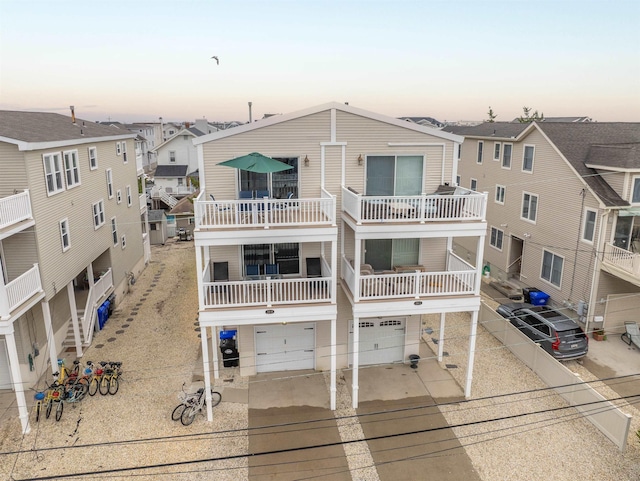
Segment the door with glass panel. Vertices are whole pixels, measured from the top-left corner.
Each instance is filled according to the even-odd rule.
[[[423,187],[423,156],[411,155],[394,155],[380,156],[373,155],[367,156],[366,183],[366,195],[385,196],[389,196],[418,195],[422,193]]]
[[[245,245],[243,248],[243,254],[244,266],[251,265],[258,265],[260,274],[265,274],[265,265],[270,264],[276,264],[279,275],[300,274],[299,243],[281,243],[279,244],[265,244]]]
[[[370,264],[376,271],[389,270],[396,266],[418,265],[419,261],[419,255],[420,239],[370,239],[365,241],[365,264]]]
[[[268,191],[271,198],[287,198],[290,192],[294,198],[298,198],[298,158],[286,158],[274,157],[276,160],[292,166],[292,169],[280,172],[268,173],[261,173],[239,170],[240,180],[240,190],[252,192],[263,191]]]

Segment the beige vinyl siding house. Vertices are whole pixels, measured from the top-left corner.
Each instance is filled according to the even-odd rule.
[[[637,155],[637,146],[640,141],[640,123],[545,123],[519,124],[499,122],[470,128],[450,128],[455,132],[465,136],[459,167],[462,185],[472,178],[478,179],[479,189],[490,193],[487,212],[488,240],[484,250],[485,263],[489,265],[492,277],[500,281],[515,281],[521,286],[535,287],[549,294],[554,304],[565,309],[588,329],[603,327],[616,334],[622,325],[608,296],[616,294],[626,294],[637,300],[636,308],[640,308],[640,273],[633,267],[640,246],[634,246],[633,240],[640,237],[640,220],[631,204],[632,178],[640,172],[640,159]],[[503,147],[506,143],[513,145],[510,169],[504,168],[502,160],[493,160],[494,145]],[[475,252],[468,240],[456,238],[456,250],[472,258]],[[484,142],[484,158],[482,164],[477,163],[478,142]],[[532,218],[531,202],[535,198],[535,219]],[[526,148],[527,162],[524,170]],[[492,146],[490,156],[487,147]]]
[[[336,369],[376,363],[407,362],[408,356],[417,353],[423,312],[471,312],[475,324],[479,307],[479,276],[482,264],[471,265],[450,252],[454,232],[480,246],[484,245],[486,195],[461,188],[441,197],[432,195],[442,184],[453,185],[457,174],[457,154],[462,137],[337,103],[331,103],[200,137],[194,141],[200,155],[200,194],[194,203],[196,224],[194,232],[199,294],[199,320],[203,334],[211,330],[212,344],[203,343],[205,382],[211,382],[208,376],[210,365],[216,378],[224,367],[215,344],[220,330],[237,330],[240,371],[245,376],[267,371],[310,369],[330,371],[334,387]],[[253,174],[217,164],[255,151],[290,165],[291,170],[272,174]],[[268,187],[269,199],[241,200],[240,192],[261,190]],[[225,264],[229,279],[213,279],[213,265]],[[368,279],[359,267],[370,260],[378,266]],[[277,265],[281,273],[271,277],[263,273],[268,263]],[[246,276],[248,268],[258,263],[261,276]],[[357,403],[357,374],[353,385],[355,406]],[[444,214],[447,205],[458,205],[448,215]],[[384,349],[382,338],[393,339]],[[453,301],[443,299],[448,295],[460,296]],[[335,406],[334,390],[329,405]]]
[[[0,166],[4,174],[0,179],[0,257],[2,268],[0,288],[0,334],[8,347],[9,359],[0,359],[0,372],[10,372],[24,431],[29,429],[23,390],[32,385],[47,371],[58,371],[57,360],[63,349],[74,346],[77,357],[82,357],[84,348],[90,344],[94,329],[96,308],[109,297],[118,303],[127,290],[128,272],[136,276],[145,267],[145,242],[142,229],[146,214],[146,204],[142,210],[138,196],[138,183],[133,134],[111,127],[49,113],[0,111]],[[100,210],[93,209],[99,202]]]

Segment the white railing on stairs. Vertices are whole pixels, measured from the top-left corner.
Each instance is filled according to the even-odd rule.
[[[113,285],[112,269],[108,269],[94,284],[90,289],[85,306],[84,314],[82,318],[82,328],[84,337],[84,341],[87,345],[91,342],[97,314],[98,302]]]

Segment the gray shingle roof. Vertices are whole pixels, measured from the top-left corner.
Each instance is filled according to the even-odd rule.
[[[441,130],[463,136],[470,136],[504,138],[508,139],[516,137],[530,125],[526,123],[498,122],[485,122],[475,126],[446,126]]]
[[[540,128],[560,151],[604,203],[609,207],[628,206],[628,202],[621,198],[594,169],[588,168],[585,163],[589,160],[590,151],[592,146],[640,143],[640,123],[554,123],[538,123]],[[640,171],[640,166],[636,156],[635,168]]]
[[[76,118],[76,124],[72,123],[71,117],[55,113],[41,112],[9,111],[0,111],[0,136],[24,142],[47,142],[116,136],[131,136],[131,132],[124,132],[117,128],[103,125],[90,121],[86,121]]]
[[[597,168],[609,168],[625,170],[636,170],[640,169],[640,143],[635,143],[631,144],[599,145],[592,145],[588,153],[585,163],[588,167]]]
[[[199,137],[205,135],[205,133],[194,127],[189,127],[187,130],[193,134],[197,137]]]
[[[151,222],[158,222],[163,220],[165,216],[165,212],[162,210],[149,210],[148,213],[148,221]]]
[[[158,165],[155,172],[154,177],[185,177],[188,169],[188,165]]]

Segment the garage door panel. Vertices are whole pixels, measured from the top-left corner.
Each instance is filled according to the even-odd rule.
[[[359,354],[359,365],[383,364],[402,361],[404,355],[405,333],[405,319],[387,318],[386,319],[362,320],[360,322],[358,350]],[[353,322],[350,331],[350,346],[353,342]],[[351,365],[353,365],[353,353],[351,356]]]
[[[258,372],[264,372],[307,369],[315,369],[315,325],[311,323],[291,323],[284,325],[273,325],[256,327],[256,368]]]

